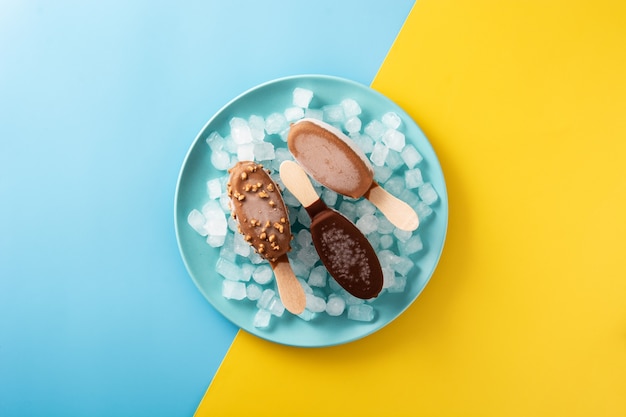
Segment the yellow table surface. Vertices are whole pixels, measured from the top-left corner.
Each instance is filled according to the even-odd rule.
[[[450,210],[448,236],[439,266],[421,296],[400,318],[373,335],[348,345],[319,349],[301,349],[273,344],[243,332],[239,333],[197,411],[198,416],[612,416],[626,416],[626,1],[462,1],[418,0],[372,85],[404,108],[423,129],[438,154],[447,181]]]

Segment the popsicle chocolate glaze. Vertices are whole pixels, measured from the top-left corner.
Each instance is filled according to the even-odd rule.
[[[371,201],[396,227],[409,231],[417,229],[419,222],[416,212],[405,202],[385,191],[374,179],[374,170],[367,157],[357,144],[353,141],[340,130],[322,121],[306,118],[292,124],[288,136],[288,148],[298,162],[309,175],[328,188],[344,195],[354,198],[364,197]]]
[[[279,294],[282,302],[287,310],[294,314],[299,314],[304,311],[306,304],[306,296],[290,265],[287,254],[291,249],[290,243],[292,236],[287,209],[278,186],[260,164],[250,161],[240,161],[228,171],[230,175],[227,191],[231,201],[232,216],[238,221],[239,231],[247,242],[263,257],[269,261],[274,273]]]
[[[243,235],[245,240],[263,257],[270,261],[275,261],[282,255],[290,251],[290,244],[292,237],[288,216],[288,212],[283,200],[278,186],[260,164],[250,161],[243,161],[238,163],[229,170],[230,176],[227,190],[231,201],[232,215],[238,222],[240,231]]]

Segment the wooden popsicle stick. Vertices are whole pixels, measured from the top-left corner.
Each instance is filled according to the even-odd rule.
[[[375,180],[368,191],[364,196],[380,210],[392,224],[400,229],[408,231],[412,231],[417,229],[419,225],[419,219],[417,214],[414,209],[405,202],[392,195],[381,187]]]
[[[270,263],[274,273],[276,280],[279,296],[285,308],[290,312],[296,315],[300,314],[304,311],[306,304],[306,296],[302,287],[302,286],[296,277],[289,262],[287,255],[282,255],[275,261]]]
[[[279,170],[281,179],[283,183],[301,203],[305,207],[311,206],[319,197],[305,171],[294,161],[284,161],[281,165]]]

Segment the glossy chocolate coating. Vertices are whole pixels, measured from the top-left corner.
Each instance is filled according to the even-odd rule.
[[[358,198],[364,195],[372,185],[374,176],[373,168],[360,148],[348,137],[335,127],[314,119],[303,119],[291,125],[288,137],[288,148],[305,171],[320,183],[337,192],[354,198]]]
[[[318,200],[306,208],[312,220],[310,228],[314,245],[324,265],[333,278],[347,291],[354,296],[363,299],[375,298],[383,288],[383,275],[381,266],[375,251],[365,236],[351,221],[335,210],[328,208],[322,200]]]
[[[261,165],[250,161],[240,161],[229,170],[230,177],[228,185],[228,194],[231,200],[232,215],[238,222],[240,232],[256,251],[263,257],[272,262],[276,261],[278,257],[290,251],[290,243],[292,238],[287,209],[282,198],[279,187]]]

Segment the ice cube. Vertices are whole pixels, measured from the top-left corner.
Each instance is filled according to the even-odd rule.
[[[374,140],[368,135],[363,133],[364,134],[357,132],[353,132],[349,134],[350,137],[365,154],[368,154],[372,152],[374,144]]]
[[[221,179],[217,178],[213,178],[215,179],[208,180],[206,184],[207,184],[207,193],[210,199],[214,200],[219,198],[222,194],[223,192],[222,187],[222,183]]]
[[[396,272],[403,276],[407,276],[408,274],[412,269],[415,263],[408,258],[403,256],[400,256],[398,260],[394,265],[393,267]]]
[[[414,168],[412,169],[407,169],[404,174],[405,180],[406,188],[413,189],[419,187],[423,184],[423,179],[421,171],[419,168]]]
[[[283,187],[281,187],[282,189],[283,195],[283,200],[287,207],[300,207],[301,205],[300,201],[287,189]]]
[[[348,311],[347,315],[348,319],[353,320],[367,322],[371,322],[374,318],[374,309],[371,305],[367,304],[362,304],[360,305],[353,305],[348,307]]]
[[[254,159],[254,152],[255,144],[253,143],[244,143],[246,144],[242,144],[237,147],[237,157],[238,161],[253,161]]]
[[[403,177],[396,175],[388,179],[384,184],[384,189],[391,194],[395,196],[400,196],[406,187],[405,182]]]
[[[222,280],[222,296],[227,299],[241,300],[246,298],[246,286],[243,282],[227,280]]]
[[[356,225],[362,233],[367,235],[371,233],[376,231],[378,227],[378,218],[373,214],[367,214],[357,220]]]
[[[318,120],[323,120],[323,116],[324,114],[323,110],[319,109],[312,109],[309,108],[305,109],[305,116],[306,118],[310,118]]]
[[[314,94],[311,90],[299,87],[297,87],[293,90],[292,97],[292,105],[303,108],[308,108],[312,99]]]
[[[297,107],[293,106],[295,107],[290,107],[286,109],[285,109],[284,113],[285,119],[289,122],[293,122],[297,120],[302,119],[304,116],[304,111],[301,107]]]
[[[222,150],[223,149],[225,144],[225,140],[218,132],[214,131],[210,133],[206,139],[206,142],[209,146],[212,151]]]
[[[234,234],[226,234],[225,241],[220,250],[220,258],[227,260],[234,263],[238,255],[233,251],[234,243]]]
[[[393,264],[398,261],[399,257],[399,256],[389,250],[383,250],[378,252],[378,256],[379,260],[380,263],[382,268],[388,267],[393,268]]]
[[[356,116],[355,116],[348,118],[344,123],[345,130],[350,133],[355,133],[360,131],[361,129],[362,123],[360,119]]]
[[[301,278],[308,277],[308,276],[310,269],[307,265],[296,257],[292,258],[290,258],[290,263],[293,271],[296,276]]]
[[[254,301],[255,301],[259,299],[262,293],[263,289],[258,285],[254,283],[250,283],[246,285],[246,296],[249,300]]]
[[[393,129],[397,129],[399,128],[401,124],[401,120],[399,116],[399,115],[394,112],[388,112],[382,115],[381,119],[382,123],[389,128]]]
[[[327,283],[328,283],[328,288],[334,293],[335,293],[339,294],[343,289],[336,281],[333,277],[329,275]]]
[[[307,309],[306,308],[303,312],[298,315],[298,317],[305,321],[310,321],[315,318],[316,314]]]
[[[210,200],[202,207],[202,213],[206,220],[204,227],[206,230],[208,235],[221,236],[225,236],[228,229],[228,223],[224,212],[218,202],[214,200]]]
[[[225,140],[223,150],[231,154],[236,153],[237,143],[235,143],[230,134],[224,138]]]
[[[209,246],[214,247],[220,247],[224,244],[226,239],[226,235],[212,235],[208,234],[207,237],[206,241]]]
[[[225,212],[229,212],[230,210],[230,206],[231,202],[230,198],[227,193],[228,192],[223,192],[220,196],[219,198],[219,202],[221,207]]]
[[[407,278],[406,276],[396,276],[395,275],[394,282],[391,286],[386,289],[390,293],[397,293],[402,292],[404,291],[406,286]]]
[[[438,200],[438,196],[434,188],[431,183],[425,183],[418,188],[418,194],[422,201],[429,206],[433,204]]]
[[[274,296],[271,300],[267,309],[271,314],[275,316],[280,317],[282,316],[285,310],[285,308],[280,298]]]
[[[388,267],[384,267],[383,269],[382,267],[383,277],[383,288],[387,288],[393,285],[395,281],[395,272],[392,268]]]
[[[231,156],[227,151],[223,150],[214,150],[211,154],[211,164],[218,170],[225,171],[231,167]]]
[[[413,207],[418,216],[420,220],[420,222],[422,222],[432,214],[433,212],[432,208],[428,205],[421,201],[414,205],[413,206]]]
[[[296,257],[307,266],[310,268],[316,264],[319,260],[319,256],[315,248],[313,245],[301,248]]]
[[[400,152],[396,151],[397,150],[390,149],[386,158],[385,163],[389,168],[395,171],[397,169],[404,165],[404,161],[402,160]]]
[[[374,231],[368,234],[367,233],[367,238],[372,247],[375,251],[379,249],[380,243],[380,239],[381,235],[376,231]]]
[[[252,142],[252,134],[248,123],[245,119],[238,117],[233,117],[229,122],[231,130],[231,136],[233,141],[238,145]]]
[[[356,221],[356,207],[354,203],[347,201],[343,200],[339,206],[339,211],[347,218],[351,221],[354,222]]]
[[[376,213],[376,214],[378,218],[378,225],[377,232],[381,234],[381,235],[385,235],[393,233],[395,227],[387,218],[387,217],[379,213]]]
[[[385,162],[389,149],[386,145],[380,142],[376,142],[373,147],[372,151],[370,155],[370,159],[375,166],[383,166]]]
[[[420,236],[417,234],[415,234],[401,245],[400,246],[400,254],[403,256],[408,256],[418,252],[423,249],[423,243]]]
[[[308,284],[313,287],[318,287],[322,288],[326,287],[327,277],[327,271],[325,267],[321,266],[317,266],[311,270],[308,281]]]
[[[354,296],[348,292],[344,289],[342,289],[339,293],[346,303],[346,305],[358,305],[364,303],[364,300],[360,298]]]
[[[401,156],[404,162],[409,169],[413,168],[423,160],[423,158],[414,145],[408,143],[401,152]]]
[[[393,233],[393,234],[398,240],[402,242],[406,242],[412,235],[412,232],[396,228]]]
[[[275,159],[275,149],[273,144],[268,142],[263,142],[254,144],[253,152],[254,160],[259,161],[267,161]]]
[[[324,116],[323,115],[323,120],[329,123],[341,123],[345,121],[345,116],[343,108],[341,105],[327,105],[322,107],[323,112]]]
[[[356,216],[359,217],[363,217],[364,215],[377,213],[376,212],[376,208],[369,200],[365,199],[360,199],[362,200],[358,200],[355,204],[356,212]]]
[[[389,234],[385,234],[380,236],[380,248],[383,249],[389,249],[393,245],[394,241],[393,237]]]
[[[253,142],[259,143],[263,141],[265,137],[265,119],[261,116],[255,115],[251,115],[248,120],[248,123],[250,130]]]
[[[219,258],[216,264],[216,271],[221,275],[228,280],[235,281],[241,281],[242,275],[242,271],[240,266],[231,261],[224,258]]]
[[[236,219],[231,215],[232,216],[228,216],[227,223],[228,221],[228,228],[231,232],[235,233],[239,233],[238,232],[239,225]]]
[[[379,120],[374,119],[367,124],[364,129],[364,132],[372,138],[372,139],[377,140],[381,138],[383,134],[387,129]]]
[[[276,294],[274,290],[268,288],[264,290],[261,294],[261,295],[257,301],[257,307],[261,309],[268,309],[269,306]]]
[[[250,253],[247,258],[253,264],[258,265],[266,261],[262,256],[255,251],[251,249]]]
[[[234,244],[234,248],[233,248],[235,253],[241,256],[246,257],[250,254],[251,250],[251,248],[250,244],[246,241],[245,241],[244,237],[241,233],[237,233],[236,235],[235,233]]]
[[[345,301],[343,298],[332,293],[327,299],[325,312],[330,316],[340,316],[344,311],[346,306]]]
[[[404,201],[409,205],[414,208],[421,202],[419,198],[415,193],[408,189],[406,189],[400,194],[399,198],[403,201]]]
[[[243,263],[240,267],[242,271],[242,274],[240,280],[246,282],[250,281],[253,270],[254,272],[255,266],[249,263]]]
[[[299,223],[306,227],[309,227],[311,223],[311,219],[308,213],[304,207],[300,207],[297,214],[297,219]]]
[[[314,313],[319,313],[325,311],[326,303],[324,299],[320,297],[318,297],[313,294],[306,294],[306,309]]]
[[[305,294],[313,294],[314,292],[312,287],[302,278],[298,278],[298,280],[300,283],[302,287]]]
[[[206,220],[203,214],[197,209],[192,209],[188,215],[187,220],[188,224],[198,233],[202,236],[207,236],[208,233],[204,227]]]
[[[272,281],[274,276],[273,271],[269,265],[258,265],[254,270],[252,274],[252,279],[259,284],[263,285],[267,284]]]
[[[322,191],[321,196],[324,202],[330,207],[334,206],[337,202],[338,197],[338,193],[332,190],[325,188]]]
[[[283,113],[272,113],[266,118],[265,123],[265,129],[267,134],[278,134],[280,133],[289,127],[289,125]]]
[[[390,178],[393,173],[393,172],[389,167],[385,166],[374,166],[374,177],[376,181],[380,184],[385,182]]]
[[[401,152],[404,147],[406,143],[404,134],[394,129],[389,129],[385,131],[382,137],[382,142],[389,148],[398,152]]]
[[[362,110],[358,102],[351,98],[346,98],[340,102],[340,106],[342,107],[344,114],[346,118],[350,118],[354,116],[357,116],[361,114]]]
[[[295,239],[300,248],[305,247],[311,246],[313,244],[312,240],[312,236],[310,231],[306,229],[301,229],[301,230],[297,232]]]
[[[253,319],[253,326],[257,328],[266,328],[269,326],[271,319],[272,314],[268,311],[263,309],[259,309],[256,313]]]

